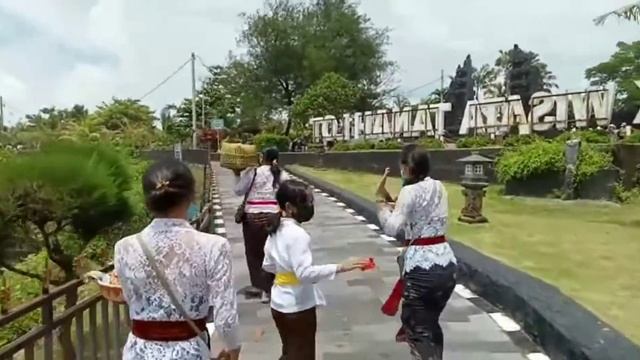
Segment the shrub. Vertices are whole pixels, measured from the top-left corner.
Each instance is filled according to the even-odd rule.
[[[504,140],[503,145],[505,147],[514,147],[528,145],[532,144],[539,141],[543,141],[543,138],[535,134],[527,134],[525,135],[515,135],[509,136]]]
[[[574,132],[564,132],[554,139],[554,141],[565,143],[569,140],[573,138],[580,139],[582,143],[599,144],[609,144],[611,141],[608,133],[604,130],[597,129],[597,130],[590,129],[586,130],[581,130]]]
[[[256,135],[253,139],[253,142],[256,147],[256,150],[261,152],[268,148],[274,147],[283,152],[289,151],[290,139],[283,135],[274,134],[270,133],[264,133]]]
[[[351,147],[349,143],[347,142],[342,141],[335,144],[331,149],[331,151],[342,152],[351,150]]]
[[[355,151],[371,150],[375,148],[375,143],[365,139],[366,140],[358,140],[350,144],[350,150]]]
[[[456,141],[456,148],[476,148],[485,147],[489,146],[494,145],[494,141],[488,136],[482,135],[484,136],[466,137],[461,138]]]
[[[633,131],[631,135],[625,138],[624,137],[623,143],[628,144],[640,144],[640,131]]]
[[[530,177],[544,174],[552,172],[558,172],[564,170],[564,146],[559,143],[538,142],[533,144],[508,149],[501,154],[496,165],[496,171],[499,181],[504,183],[513,180],[524,180]]]
[[[496,165],[496,171],[499,181],[504,182],[515,180],[525,180],[531,177],[552,173],[564,172],[565,167],[564,148],[564,144],[559,142],[549,142],[539,141],[532,144],[508,149],[501,154]],[[585,143],[580,149],[579,162],[576,174],[576,183],[580,183],[597,172],[609,168],[612,164],[613,158],[608,149],[600,149]]]
[[[377,150],[395,150],[400,149],[403,147],[403,143],[393,139],[387,139],[389,140],[380,141],[375,143],[374,148]]]
[[[445,147],[443,142],[438,139],[430,137],[425,137],[418,139],[417,144],[422,147],[428,149],[441,149]]]

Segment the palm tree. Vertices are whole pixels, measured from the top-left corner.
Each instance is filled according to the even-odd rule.
[[[497,70],[488,64],[483,64],[481,68],[477,70],[472,74],[472,78],[474,82],[475,86],[475,93],[477,99],[484,98],[485,93],[491,84],[495,83],[498,75],[498,70]],[[482,90],[482,97],[480,95]]]
[[[445,89],[436,89],[430,93],[427,97],[422,99],[419,104],[425,104],[429,105],[441,103],[446,98],[448,91],[448,87],[443,88]]]
[[[498,81],[488,85],[490,86],[485,89],[485,94],[490,97],[492,98],[503,97],[507,97],[507,90],[505,86],[504,82],[500,82]]]
[[[599,16],[593,20],[596,25],[603,25],[609,17],[614,16],[623,19],[640,23],[640,2],[636,2],[620,8]]]
[[[392,107],[396,109],[402,110],[403,108],[411,105],[411,103],[408,98],[402,95],[398,94],[397,94],[393,96]]]

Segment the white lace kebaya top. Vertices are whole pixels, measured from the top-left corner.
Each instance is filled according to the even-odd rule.
[[[245,169],[241,174],[239,181],[234,188],[234,192],[239,196],[244,196],[248,191],[247,202],[245,208],[245,212],[250,213],[276,213],[280,211],[279,207],[275,201],[275,194],[278,188],[273,186],[273,176],[270,165],[262,165],[262,166]],[[287,180],[288,176],[282,171],[280,175],[280,182]],[[254,183],[251,185],[254,174],[256,174]]]
[[[440,181],[428,177],[418,183],[404,186],[401,190],[393,210],[383,206],[378,215],[381,225],[385,233],[390,236],[395,236],[402,227],[406,240],[412,240],[445,235],[447,230],[448,208],[448,202],[446,189]],[[405,273],[417,267],[428,270],[435,264],[445,266],[452,262],[456,264],[456,259],[452,250],[448,243],[426,246],[411,246],[406,250],[405,259]]]
[[[268,237],[265,246],[265,255],[262,269],[273,274],[294,272],[300,284],[294,285],[273,285],[271,293],[271,306],[274,310],[284,313],[295,313],[326,304],[325,298],[315,284],[320,281],[334,279],[338,268],[337,264],[313,265],[312,255],[309,234],[294,220],[290,218],[282,218],[280,227],[276,233]]]
[[[237,303],[232,277],[232,255],[230,245],[227,240],[219,236],[196,231],[186,220],[172,219],[154,219],[140,234],[154,254],[158,267],[164,271],[182,305],[192,319],[207,318],[209,307],[213,307],[214,322],[216,330],[221,336],[227,348],[234,349],[239,347]],[[136,239],[136,234],[120,240],[115,246],[114,265],[121,282],[123,293],[129,307],[130,318],[140,320],[184,320],[171,301],[148,262]],[[197,339],[177,342],[158,342],[142,340],[130,334],[123,351],[123,360],[160,359],[187,359],[192,360],[209,359],[209,351],[202,342]]]

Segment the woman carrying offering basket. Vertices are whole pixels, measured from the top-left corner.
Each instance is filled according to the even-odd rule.
[[[124,298],[128,304],[131,320],[131,332],[123,351],[123,359],[181,359],[198,360],[210,359],[206,328],[208,309],[212,306],[215,328],[224,340],[226,359],[238,359],[240,350],[237,307],[232,278],[232,259],[230,246],[226,239],[218,236],[200,232],[191,227],[187,220],[187,210],[195,195],[195,180],[188,167],[177,159],[154,163],[144,175],[142,183],[147,207],[154,216],[153,221],[139,233],[120,240],[115,246],[114,265],[121,284]]]
[[[246,169],[242,173],[234,191],[239,196],[244,196],[244,200],[238,209],[236,216],[236,223],[242,224],[246,257],[252,289],[247,292],[248,297],[262,297],[263,302],[267,302],[270,293],[274,278],[273,274],[265,272],[262,268],[264,256],[264,247],[268,236],[267,225],[273,222],[274,217],[278,217],[279,209],[275,196],[280,184],[288,178],[278,166],[279,150],[270,147],[263,152],[260,166]]]

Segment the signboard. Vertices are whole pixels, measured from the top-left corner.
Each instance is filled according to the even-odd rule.
[[[212,119],[213,120],[210,120],[212,129],[219,130],[224,129],[224,120],[222,119]]]
[[[174,158],[180,161],[182,161],[182,152],[181,143],[177,143],[175,144],[174,145]]]
[[[457,130],[460,135],[472,133],[505,133],[515,125],[521,135],[548,130],[554,127],[560,130],[565,129],[571,125],[579,128],[586,127],[589,120],[595,121],[599,126],[608,126],[611,120],[615,95],[615,85],[607,88],[596,88],[583,91],[558,93],[540,92],[533,94],[529,102],[529,110],[527,114],[519,95],[507,97],[467,101],[461,124]],[[445,126],[445,114],[453,109],[450,103],[410,106],[399,109],[384,109],[344,115],[341,120],[328,116],[310,119],[315,142],[334,140],[401,138],[412,138],[424,136],[440,136],[444,134]],[[640,113],[632,123],[640,124]]]

